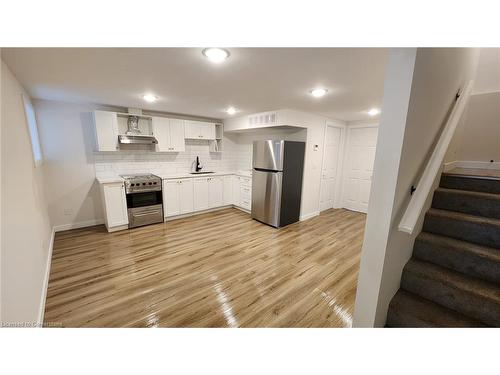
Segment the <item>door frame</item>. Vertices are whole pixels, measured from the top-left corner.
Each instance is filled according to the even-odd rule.
[[[343,159],[345,163],[342,165],[346,166],[348,157],[347,152],[348,154],[348,147],[351,136],[351,129],[368,128],[379,128],[379,122],[371,122],[369,123],[355,124],[346,126],[346,135],[344,151]],[[345,180],[347,173],[346,168],[343,168],[342,172],[340,202],[339,201],[340,207],[344,207],[344,194]]]
[[[318,211],[321,212],[321,196],[322,174],[323,169],[325,161],[326,146],[326,142],[327,130],[329,126],[340,129],[340,135],[338,155],[337,166],[336,180],[334,190],[335,188],[335,193],[332,208],[341,208],[343,200],[339,198],[341,198],[341,182],[343,174],[343,166],[345,149],[346,139],[346,125],[326,120],[323,133],[323,142],[322,161],[321,165],[319,186],[320,188],[320,193],[318,197]]]

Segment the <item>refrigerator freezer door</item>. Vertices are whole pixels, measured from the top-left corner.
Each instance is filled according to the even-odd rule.
[[[281,204],[282,182],[283,177],[282,172],[269,172],[254,170],[252,176],[252,201],[251,212],[252,218],[275,227],[279,227],[280,223],[280,210]]]
[[[268,170],[283,171],[284,141],[280,140],[275,141],[271,140],[267,140],[263,141],[253,141],[253,168]]]

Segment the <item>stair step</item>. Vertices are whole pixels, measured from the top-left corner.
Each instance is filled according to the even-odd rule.
[[[399,327],[403,328],[422,327],[457,327],[484,327],[485,325],[478,321],[465,316],[452,310],[448,309],[416,295],[400,289],[393,298],[390,303],[386,323],[387,327]]]
[[[415,258],[432,263],[478,278],[496,283],[500,283],[500,250],[494,248],[482,246],[451,238],[430,233],[422,232],[417,237],[415,241],[413,255]]]
[[[412,258],[406,265],[403,271],[401,282],[401,288],[407,291],[434,302],[444,307],[455,311],[459,313],[480,321],[488,326],[500,327],[500,286],[465,275],[456,272],[437,265]]]
[[[454,189],[438,188],[435,192],[433,198],[432,207],[438,209],[449,210],[484,217],[500,219],[500,194],[496,194],[472,191],[467,191]]]
[[[443,173],[441,177],[440,183],[440,187],[446,188],[472,191],[490,193],[496,194],[500,194],[500,178],[496,177],[463,175]]]
[[[423,227],[423,231],[446,236],[465,241],[494,248],[500,248],[500,219],[487,218],[456,212],[431,208],[426,214]]]

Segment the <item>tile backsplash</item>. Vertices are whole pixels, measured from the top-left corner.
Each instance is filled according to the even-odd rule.
[[[111,174],[144,173],[169,174],[190,172],[198,155],[204,170],[223,171],[233,171],[251,168],[251,147],[245,144],[240,145],[226,136],[223,141],[223,152],[219,153],[210,153],[208,142],[201,140],[186,140],[185,152],[173,153],[162,153],[152,151],[144,146],[129,146],[127,150],[121,150],[117,152],[95,152],[94,156],[96,176],[103,176]]]

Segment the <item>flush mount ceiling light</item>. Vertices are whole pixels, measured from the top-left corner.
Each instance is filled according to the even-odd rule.
[[[202,54],[212,62],[216,63],[220,63],[227,59],[230,55],[229,51],[226,50],[221,48],[207,48],[202,51]]]
[[[310,94],[314,97],[319,98],[325,96],[328,91],[327,89],[323,88],[317,88],[312,90],[311,89]]]
[[[234,115],[237,112],[235,108],[233,107],[229,107],[226,109],[226,113],[230,115]]]
[[[368,111],[368,113],[371,117],[372,115],[372,117],[377,115],[380,114],[380,110],[377,108],[373,108]]]
[[[158,97],[152,94],[146,94],[141,97],[147,102],[151,102],[149,103],[155,102],[158,98]]]

